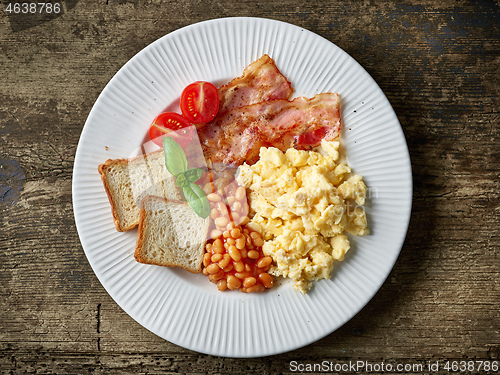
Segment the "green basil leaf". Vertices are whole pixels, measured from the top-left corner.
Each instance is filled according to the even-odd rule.
[[[191,183],[193,183],[199,180],[201,177],[204,171],[202,169],[198,168],[192,168],[187,171],[184,174],[187,180]]]
[[[187,172],[183,173],[181,173],[177,176],[176,181],[176,185],[182,188],[185,186],[187,186],[191,183],[190,182],[186,177],[186,174]]]
[[[203,218],[207,218],[210,214],[211,210],[209,202],[204,192],[198,185],[192,183],[182,188],[184,196],[186,199],[189,205],[197,215]]]
[[[167,136],[163,138],[163,148],[165,156],[165,164],[167,169],[170,173],[176,177],[180,174],[186,172],[188,164],[184,151],[180,145],[176,141],[170,137]]]

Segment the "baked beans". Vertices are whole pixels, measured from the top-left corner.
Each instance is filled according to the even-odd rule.
[[[211,208],[212,227],[209,232],[209,238],[205,247],[205,254],[203,260],[203,274],[207,276],[211,282],[216,283],[219,291],[232,290],[238,290],[249,293],[262,292],[274,285],[273,278],[268,272],[272,264],[272,258],[263,254],[262,249],[264,241],[260,233],[249,225],[248,210],[248,205],[245,188],[239,186],[226,175],[219,179],[206,183],[203,188],[209,201]]]
[[[250,230],[244,227],[236,227],[228,233],[231,235],[227,238],[222,235],[218,238],[209,240],[206,246],[206,251],[203,261],[204,268],[203,273],[208,276],[210,281],[217,284],[217,288],[221,291],[228,290],[238,290],[249,293],[260,292],[272,287],[274,283],[273,278],[268,272],[271,266],[272,258],[263,254],[261,246],[255,246],[250,250],[244,249],[239,249],[234,244],[228,245],[229,242],[233,243],[239,239],[247,237],[254,238],[261,238],[259,233]],[[232,233],[239,236],[236,238],[232,237]],[[222,253],[217,252],[222,246]]]
[[[210,216],[213,222],[212,227],[209,233],[209,238],[214,239],[219,238],[221,233],[225,239],[231,237],[235,240],[240,237],[237,233],[239,226],[249,223],[248,214],[248,204],[244,187],[239,187],[235,181],[228,183],[229,178],[226,176],[212,182],[205,184],[204,189],[210,204],[211,209]]]

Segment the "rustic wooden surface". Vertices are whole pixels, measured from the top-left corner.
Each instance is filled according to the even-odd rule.
[[[315,0],[247,1],[75,0],[64,2],[63,13],[55,17],[6,14],[4,1],[0,14],[0,278],[0,372],[5,373],[201,373],[291,373],[290,360],[303,363],[359,361],[412,364],[440,363],[443,367],[446,360],[500,360],[499,120],[500,10],[498,1],[327,1]],[[364,309],[340,329],[312,345],[277,356],[245,360],[207,356],[178,347],[150,333],[122,311],[103,289],[87,262],[76,231],[72,208],[71,185],[74,157],[82,128],[90,109],[104,86],[127,60],[156,39],[183,26],[209,19],[230,16],[257,16],[286,21],[310,30],[337,44],[362,64],[382,88],[398,115],[410,149],[414,180],[414,197],[410,228],[400,256],[385,284]]]

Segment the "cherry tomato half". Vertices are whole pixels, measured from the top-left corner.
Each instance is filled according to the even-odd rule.
[[[183,149],[192,139],[196,131],[194,126],[185,118],[179,114],[171,112],[167,112],[159,115],[153,122],[149,130],[150,139],[161,148],[163,144],[163,137],[167,135],[172,137]]]
[[[185,118],[195,124],[205,124],[211,121],[216,116],[219,109],[219,97],[217,88],[209,82],[198,81],[187,86],[182,93],[180,103],[181,111]]]

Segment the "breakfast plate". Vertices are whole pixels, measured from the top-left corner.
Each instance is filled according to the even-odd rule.
[[[120,69],[104,89],[91,110],[82,132],[75,158],[73,181],[73,202],[76,225],[85,254],[98,279],[117,304],[142,326],[168,341],[197,352],[230,357],[255,357],[281,353],[302,347],[330,334],[354,316],[374,295],[386,279],[398,256],[405,238],[411,212],[412,180],[409,155],[402,129],[390,104],[378,85],[353,58],[329,41],[297,26],[273,20],[256,18],[224,18],[193,24],[166,35],[143,49]],[[343,125],[341,135],[349,165],[364,178],[369,193],[365,208],[371,234],[363,237],[350,236],[351,248],[344,261],[335,266],[331,279],[318,281],[307,294],[303,295],[284,282],[263,293],[220,292],[201,274],[192,274],[182,270],[140,264],[133,259],[137,231],[116,232],[108,200],[97,169],[98,165],[109,159],[130,157],[143,144],[151,121],[164,110],[175,108],[183,88],[191,82],[202,80],[221,85],[240,75],[244,68],[264,54],[271,56],[282,73],[292,82],[295,96],[311,97],[320,92],[336,92],[340,94]]]

